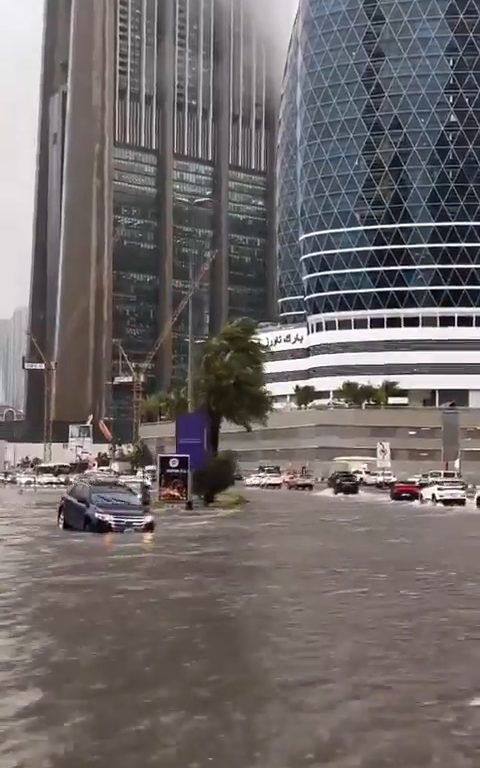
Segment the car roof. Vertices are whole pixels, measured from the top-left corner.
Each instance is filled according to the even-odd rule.
[[[82,476],[77,479],[76,483],[88,486],[93,490],[99,489],[103,492],[106,490],[116,491],[121,490],[130,490],[127,484],[117,480],[115,478],[101,477],[93,477],[89,476],[85,477]]]

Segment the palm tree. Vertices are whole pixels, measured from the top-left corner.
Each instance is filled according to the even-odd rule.
[[[369,383],[367,384],[360,385],[360,391],[363,398],[363,402],[362,405],[368,404],[371,405],[378,405],[379,399],[379,393],[377,388]]]
[[[335,398],[343,401],[350,405],[357,406],[362,406],[366,401],[365,385],[362,385],[357,382],[347,380],[343,382],[340,388],[335,391]]]
[[[306,407],[315,400],[315,388],[309,385],[302,386],[296,385],[294,391],[294,398],[297,408],[301,409]]]
[[[390,398],[398,397],[402,394],[398,383],[394,381],[384,380],[378,388],[378,400],[379,404],[383,406],[388,405]]]
[[[141,415],[142,421],[149,422],[161,421],[163,409],[163,393],[154,393],[144,398],[141,404]]]
[[[207,410],[210,448],[215,457],[218,453],[221,426],[224,419],[251,431],[252,423],[265,423],[272,406],[271,398],[266,390],[264,370],[265,348],[256,338],[256,324],[248,319],[240,319],[227,324],[217,336],[207,340],[203,346],[203,358],[200,364],[196,381],[197,402]]]
[[[188,409],[188,405],[187,396],[183,388],[174,388],[166,392],[156,392],[150,395],[142,401],[141,411],[143,419],[148,422],[163,420],[174,421],[178,414],[184,412]]]

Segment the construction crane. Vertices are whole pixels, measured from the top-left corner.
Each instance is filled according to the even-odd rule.
[[[55,404],[55,395],[57,360],[48,361],[36,338],[31,333],[27,333],[41,361],[42,369],[44,373],[44,416],[43,425],[44,461],[49,463],[52,459],[53,428]],[[90,300],[90,295],[86,294],[77,305],[75,310],[69,320],[63,339],[64,344],[72,332],[78,317]],[[125,217],[120,217],[112,239],[112,247],[116,245],[122,238],[121,226],[129,222]],[[27,362],[26,365],[37,365]]]
[[[216,255],[216,251],[210,251],[195,279],[190,284],[189,289],[174,312],[167,321],[155,343],[142,364],[136,365],[131,362],[120,342],[116,342],[120,352],[127,365],[131,375],[128,379],[132,383],[133,413],[133,440],[134,444],[138,442],[141,413],[141,406],[143,398],[144,384],[148,369],[151,363],[182,313],[187,306],[191,298],[197,290],[210,267]],[[119,376],[118,379],[125,383],[126,377]]]

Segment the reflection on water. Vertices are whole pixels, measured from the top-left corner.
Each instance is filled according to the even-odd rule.
[[[242,515],[216,520],[171,518],[160,521],[155,537],[97,537],[62,533],[55,528],[52,515],[9,490],[0,497],[0,736],[0,768],[135,768],[295,768],[303,766],[331,766],[335,768],[418,768],[435,765],[441,768],[477,767],[480,744],[480,651],[477,517],[464,515],[432,517],[405,505],[387,508],[380,502],[360,503],[352,516],[350,500],[263,494]]]

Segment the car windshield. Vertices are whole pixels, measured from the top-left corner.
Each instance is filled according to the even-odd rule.
[[[140,503],[135,493],[128,488],[122,487],[106,487],[104,488],[100,488],[92,489],[92,501],[94,505],[108,506],[121,505],[133,505],[138,506]]]

